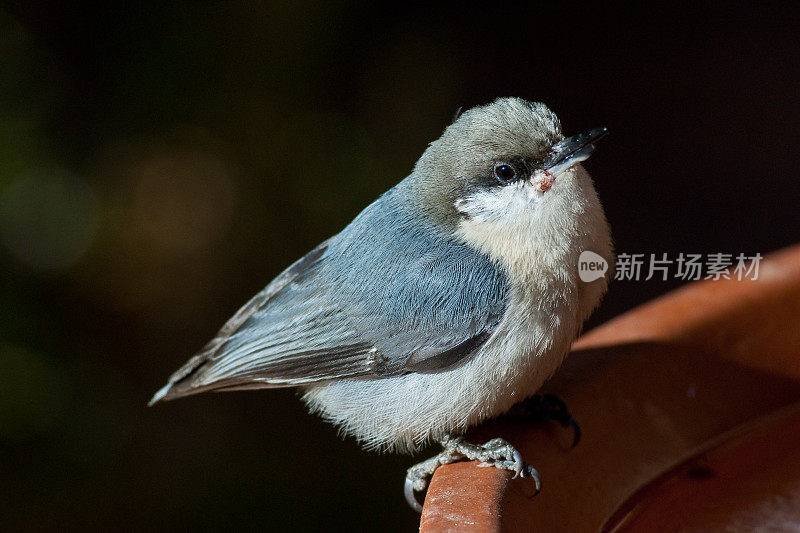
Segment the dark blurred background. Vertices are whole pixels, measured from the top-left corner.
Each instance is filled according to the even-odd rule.
[[[773,5],[735,10],[695,2],[672,10],[531,4],[520,10],[472,9],[464,4],[384,7],[375,3],[124,2],[112,0],[103,3],[7,2],[0,9],[0,468],[2,529],[217,529],[334,530],[354,524],[357,530],[414,530],[418,519],[402,501],[402,478],[412,458],[367,453],[306,411],[291,390],[206,395],[147,409],[148,398],[238,307],[292,261],[341,228],[366,205],[408,173],[425,146],[441,133],[456,109],[511,94],[547,103],[561,118],[567,134],[606,124],[613,133],[587,164],[608,213],[619,253],[766,253],[800,240],[798,144],[800,140],[800,43],[797,13]],[[598,324],[683,282],[616,282],[590,324]]]

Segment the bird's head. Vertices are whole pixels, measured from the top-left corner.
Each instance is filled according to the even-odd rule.
[[[606,128],[597,128],[579,135],[564,138],[558,118],[544,104],[528,102],[518,98],[500,98],[492,103],[465,111],[448,126],[440,138],[431,143],[416,165],[414,174],[421,205],[430,218],[457,234],[461,239],[505,263],[514,260],[514,255],[526,252],[517,245],[537,242],[545,246],[568,246],[595,226],[607,232],[607,225],[590,177],[579,163],[589,157],[597,142],[607,133]]]

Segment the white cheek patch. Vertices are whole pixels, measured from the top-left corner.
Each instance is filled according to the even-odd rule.
[[[456,230],[456,236],[466,243],[480,250],[501,263],[507,265],[515,263],[528,254],[532,245],[531,236],[536,230],[538,203],[543,193],[535,188],[526,180],[515,183],[501,188],[481,191],[455,202],[455,208],[466,216],[460,222]]]
[[[535,203],[541,195],[537,193],[536,187],[533,187],[524,180],[520,180],[512,184],[489,190],[482,190],[465,198],[459,199],[454,203],[455,208],[474,222],[500,222],[529,209],[535,209]]]

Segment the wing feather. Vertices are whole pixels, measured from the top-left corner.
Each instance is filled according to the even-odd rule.
[[[504,274],[486,256],[453,239],[412,211],[399,192],[403,181],[362,212],[347,228],[292,265],[234,315],[207,346],[170,378],[170,386],[159,392],[154,402],[203,391],[299,385],[334,379],[356,377],[373,379],[410,372],[437,372],[459,363],[489,338],[505,310],[507,288]]]

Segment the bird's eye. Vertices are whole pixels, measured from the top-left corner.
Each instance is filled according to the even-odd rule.
[[[496,178],[502,183],[507,183],[515,179],[516,175],[516,171],[512,165],[505,163],[499,163],[494,166],[494,173]]]

